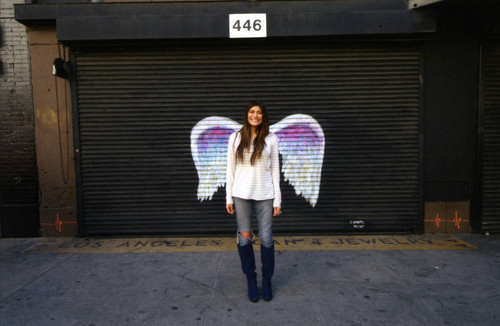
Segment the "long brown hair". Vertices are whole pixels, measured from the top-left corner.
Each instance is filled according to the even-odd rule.
[[[251,128],[250,124],[248,120],[248,113],[251,108],[255,106],[261,107],[262,115],[262,123],[258,126],[256,130],[257,134],[253,142],[254,150],[251,156],[250,161],[251,165],[254,165],[255,161],[261,157],[263,150],[265,146],[265,139],[269,133],[269,125],[267,112],[264,104],[260,101],[251,101],[247,106],[245,112],[243,122],[243,128],[239,131],[240,137],[240,142],[238,146],[236,151],[236,155],[237,161],[243,162],[243,156],[244,152],[250,148],[251,136],[252,138]]]

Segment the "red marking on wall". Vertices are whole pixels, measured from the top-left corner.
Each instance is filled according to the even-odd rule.
[[[439,230],[440,226],[441,219],[439,217],[439,213],[437,213],[436,216],[436,218],[431,220],[423,220],[426,222],[435,222],[436,226]]]
[[[461,217],[458,216],[458,212],[456,210],[455,213],[455,217],[453,221],[456,228],[460,230],[460,225],[462,221]],[[463,222],[468,222],[468,220],[464,220]]]
[[[437,213],[435,218],[433,219],[426,219],[423,221],[428,222],[433,222],[437,225],[436,226],[438,230],[440,228],[440,224],[441,222],[448,223],[453,223],[455,227],[460,231],[461,225],[464,222],[469,222],[469,220],[462,219],[459,215],[458,217],[458,211],[455,211],[455,217],[454,216],[453,220],[443,220],[439,217],[439,213]]]
[[[77,224],[77,222],[75,221],[66,221],[64,222],[60,219],[59,214],[56,214],[56,219],[54,223],[41,223],[41,225],[46,226],[55,226],[57,231],[60,233],[62,232],[62,226],[65,224]]]

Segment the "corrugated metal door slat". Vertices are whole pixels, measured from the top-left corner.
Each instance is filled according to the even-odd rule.
[[[355,231],[351,221],[364,221],[363,232],[401,232],[418,230],[420,214],[419,181],[419,160],[420,50],[407,44],[378,43],[375,47],[335,43],[330,40],[284,41],[235,42],[229,41],[205,42],[144,49],[129,48],[87,49],[75,53],[80,159],[80,193],[84,233],[93,234],[232,234],[236,228],[234,218],[225,213],[225,189],[220,187],[211,200],[200,202],[197,198],[198,178],[190,150],[190,132],[197,122],[209,116],[224,116],[241,123],[244,106],[251,99],[259,98],[269,106],[271,125],[292,114],[301,113],[313,116],[323,128],[326,142],[319,199],[314,208],[300,196],[296,196],[292,186],[282,180],[284,214],[275,221],[275,233],[327,233]]]
[[[481,226],[484,231],[500,233],[500,40],[492,40],[485,46],[482,89],[483,105],[483,144],[482,191],[482,215]]]

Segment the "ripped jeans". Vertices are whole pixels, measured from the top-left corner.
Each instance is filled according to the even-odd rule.
[[[269,248],[273,245],[272,233],[273,215],[273,199],[265,200],[247,200],[235,197],[233,197],[234,206],[236,213],[239,245],[243,246],[251,243],[251,239],[246,238],[241,235],[240,232],[245,232],[252,231],[252,213],[254,207],[258,222],[258,233],[261,243],[264,247]]]

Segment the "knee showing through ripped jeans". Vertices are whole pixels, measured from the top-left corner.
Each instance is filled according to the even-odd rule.
[[[246,232],[237,232],[237,244],[241,246],[244,246],[252,243],[255,237],[255,235],[250,231]]]

